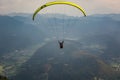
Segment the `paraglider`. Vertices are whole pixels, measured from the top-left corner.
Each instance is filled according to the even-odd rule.
[[[49,6],[55,5],[59,5],[62,4],[71,6],[76,8],[83,13],[84,16],[86,16],[86,14],[83,8],[80,6],[72,2],[66,1],[51,1],[53,2],[49,2],[41,6],[37,9],[36,10],[34,13],[32,18],[34,22],[36,16],[38,13],[39,12],[43,9]],[[60,48],[61,50],[63,47],[64,40],[62,41],[58,41]]]
[[[63,45],[64,41],[58,41],[60,48],[61,50],[63,47]]]

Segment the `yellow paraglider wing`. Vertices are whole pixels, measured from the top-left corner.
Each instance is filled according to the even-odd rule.
[[[64,1],[52,1],[54,2],[49,2],[43,5],[36,10],[33,15],[32,19],[34,20],[37,13],[44,8],[52,5],[61,4],[69,5],[75,7],[80,10],[83,14],[85,17],[86,15],[86,14],[84,10],[83,11],[82,7],[72,2]]]

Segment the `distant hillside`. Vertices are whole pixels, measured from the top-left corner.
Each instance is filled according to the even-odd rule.
[[[118,34],[120,33],[120,29],[119,24],[120,26],[120,21],[119,19],[120,15],[118,14],[110,14],[100,15],[98,14],[85,17],[75,17],[69,16],[58,14],[45,14],[37,15],[34,22],[33,20],[32,22],[32,14],[21,14],[21,15],[16,13],[16,14],[11,15],[16,19],[22,21],[22,22],[32,24],[36,26],[41,29],[44,33],[45,34],[49,37],[55,36],[55,34],[57,34],[61,32],[60,29],[61,29],[60,27],[64,26],[64,32],[65,32],[64,36],[68,38],[70,37],[75,38],[82,38],[87,37],[93,35],[106,34],[115,35],[113,34]],[[54,30],[56,26],[56,33]],[[38,23],[36,24],[33,23]]]
[[[23,17],[20,17],[19,19],[16,17],[2,16],[0,16],[0,54],[6,53],[12,51],[22,49],[26,47],[32,45],[30,44],[35,44],[39,43],[44,40],[44,36],[45,36],[43,32],[38,28],[35,26],[31,24],[25,23],[24,21],[20,20],[18,20]]]

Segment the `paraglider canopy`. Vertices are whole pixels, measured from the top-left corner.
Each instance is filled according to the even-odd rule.
[[[32,19],[34,20],[37,13],[46,7],[53,5],[62,4],[69,5],[74,7],[78,9],[82,12],[85,17],[86,15],[86,14],[83,8],[80,6],[72,2],[64,1],[52,1],[54,2],[49,2],[39,7],[34,13]]]

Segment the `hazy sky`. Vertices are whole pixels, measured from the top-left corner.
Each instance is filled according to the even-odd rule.
[[[120,14],[120,0],[68,0],[66,1],[71,1],[76,3],[83,7],[88,15],[95,14],[104,14],[115,13]],[[17,13],[15,12],[19,13],[23,13],[21,12],[28,13],[33,13],[35,10],[37,8],[41,5],[49,1],[55,1],[53,0],[0,0],[0,14]],[[75,11],[73,11],[72,12],[73,8],[67,6],[65,9],[66,10],[67,8],[70,12],[71,10],[73,15],[74,13],[75,15]],[[56,6],[58,7],[54,7],[57,11],[58,9],[58,13],[60,11],[62,7]]]

